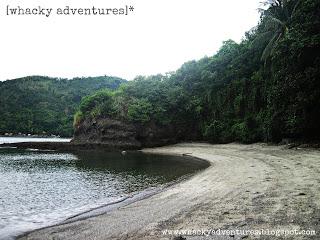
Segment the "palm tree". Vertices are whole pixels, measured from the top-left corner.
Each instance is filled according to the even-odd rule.
[[[263,40],[268,42],[262,54],[261,59],[266,63],[267,59],[272,56],[277,45],[282,38],[288,33],[290,24],[298,6],[302,0],[267,0],[262,4],[269,7],[267,10],[261,9],[263,16],[265,16],[263,20],[264,27],[264,31],[260,34],[257,37],[254,41],[255,42]]]

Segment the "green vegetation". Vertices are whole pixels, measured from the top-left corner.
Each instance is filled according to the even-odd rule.
[[[2,82],[0,82],[0,117],[0,134],[10,133],[19,134],[17,133],[32,134],[43,134],[47,135],[52,134],[68,137],[72,136],[73,132],[73,125],[72,127],[73,116],[82,98],[95,92],[100,89],[116,89],[124,80],[113,77],[76,78],[71,80],[50,78],[48,77],[34,76]],[[106,102],[101,101],[101,104]],[[96,114],[103,114],[101,112]]]
[[[320,133],[320,125],[317,121],[320,117],[320,31],[320,0],[270,0],[266,3],[269,9],[261,11],[261,20],[256,28],[246,33],[244,39],[239,44],[231,40],[225,41],[219,51],[213,56],[204,58],[198,61],[191,61],[186,63],[175,72],[165,75],[158,75],[146,77],[140,76],[133,81],[127,83],[115,92],[100,92],[82,100],[79,111],[75,118],[75,125],[80,124],[83,118],[100,118],[107,117],[144,125],[153,124],[166,127],[173,127],[179,140],[198,139],[214,142],[222,142],[239,141],[244,142],[267,141],[279,141],[283,138],[308,139],[319,139]]]

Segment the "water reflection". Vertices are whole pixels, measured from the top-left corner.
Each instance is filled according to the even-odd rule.
[[[202,169],[208,166],[207,162],[197,161],[188,157],[172,156],[168,156],[153,154],[147,154],[140,152],[130,152],[124,156],[118,152],[109,152],[97,151],[95,152],[81,152],[77,153],[78,161],[77,160],[76,165],[79,169],[93,171],[104,171],[117,174],[122,173],[133,175],[146,175],[152,177],[161,177],[167,181],[171,181],[186,174]]]

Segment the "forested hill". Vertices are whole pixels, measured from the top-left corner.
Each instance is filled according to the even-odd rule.
[[[120,78],[103,76],[101,77],[75,78],[70,80],[45,77],[41,76],[31,76],[12,80],[8,80],[0,83],[0,134],[10,133],[19,134],[17,133],[32,134],[43,134],[47,135],[52,134],[68,137],[73,136],[73,116],[81,100],[81,98],[94,92],[101,89],[116,89],[122,83],[126,81]]]
[[[285,138],[312,140],[320,137],[320,0],[267,0],[265,10],[261,10],[261,19],[257,27],[246,33],[240,44],[231,40],[225,41],[222,47],[214,56],[206,57],[198,61],[187,62],[178,70],[170,74],[136,78],[114,93],[101,92],[84,99],[76,116],[76,139],[81,140],[86,139],[86,134],[91,133],[90,138],[99,141],[109,141],[118,137],[118,143],[131,139],[132,146],[159,144],[188,140],[207,140],[213,142],[222,142],[239,141],[244,142],[267,141],[280,141]],[[120,135],[107,129],[116,124],[124,131]]]

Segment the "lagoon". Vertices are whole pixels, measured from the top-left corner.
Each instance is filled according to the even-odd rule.
[[[163,188],[167,184],[174,182],[187,175],[207,167],[207,163],[189,158],[151,154],[146,154],[139,152],[130,152],[124,156],[117,152],[94,151],[64,152],[47,151],[32,149],[23,150],[2,148],[0,154],[0,239],[11,239],[15,236],[30,230],[58,223],[68,218],[108,204],[120,201],[131,196],[140,195]],[[26,139],[15,139],[21,141],[26,141]],[[42,141],[49,141],[45,137]]]

